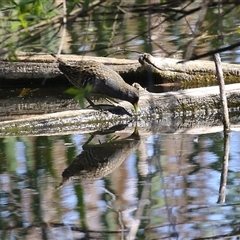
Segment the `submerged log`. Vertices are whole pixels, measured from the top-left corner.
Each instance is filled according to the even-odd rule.
[[[180,83],[181,88],[215,85],[217,84],[215,67],[213,62],[200,60],[184,62],[179,62],[182,60],[169,58],[156,58],[148,54],[142,54],[139,59],[139,61],[123,59],[72,55],[61,55],[61,58],[72,62],[76,62],[83,59],[99,61],[107,65],[116,71],[129,83],[137,82],[144,86],[149,85],[149,83],[156,83],[160,84],[165,83]],[[39,79],[46,79],[49,81],[56,80],[56,78],[66,79],[58,69],[58,65],[54,61],[53,57],[49,54],[44,54],[18,53],[15,60],[10,62],[6,59],[2,58],[0,62],[0,85],[5,84],[8,82],[19,84],[19,79],[33,81]],[[222,66],[226,83],[235,83],[239,82],[240,70],[240,66],[236,64],[231,64],[223,63]],[[16,80],[14,81],[6,81],[8,80]]]
[[[207,126],[216,126],[222,124],[220,116],[221,114],[221,107],[218,87],[209,87],[207,88],[202,88],[178,91],[179,92],[157,93],[150,93],[144,89],[140,88],[139,112],[137,116],[131,116],[125,112],[121,111],[123,107],[129,113],[133,114],[133,108],[130,103],[123,101],[119,103],[119,109],[110,108],[109,111],[99,111],[91,109],[87,109],[67,111],[56,113],[45,114],[37,116],[25,116],[16,120],[4,121],[0,122],[0,135],[31,135],[64,133],[76,131],[81,132],[86,132],[100,130],[119,124],[129,124],[133,126],[137,123],[139,127],[146,127],[152,130],[153,126],[157,128],[154,131],[174,132],[180,128],[198,127]],[[230,114],[230,120],[232,124],[239,124],[240,88],[240,84],[226,85],[226,93]]]

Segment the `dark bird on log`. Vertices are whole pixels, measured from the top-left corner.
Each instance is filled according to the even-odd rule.
[[[73,85],[79,88],[85,88],[90,85],[90,95],[99,95],[107,99],[117,99],[124,100],[130,102],[133,106],[136,113],[138,109],[138,104],[139,96],[138,89],[126,83],[120,75],[116,72],[110,68],[103,64],[96,61],[88,60],[82,60],[77,63],[73,64],[70,63],[61,59],[52,53],[51,55],[55,58],[59,64],[59,69],[68,79]],[[90,99],[88,95],[84,97],[93,107],[97,106]]]

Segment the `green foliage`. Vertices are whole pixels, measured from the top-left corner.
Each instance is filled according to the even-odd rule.
[[[54,1],[44,0],[11,0],[9,1],[1,1],[0,6],[1,21],[0,38],[1,48],[8,50],[9,55],[13,55],[15,51],[23,46],[32,48],[34,44],[38,44],[40,49],[45,46],[44,41],[46,41],[46,36],[52,39],[51,35],[47,36],[45,33],[50,31],[52,23],[47,21],[56,15]],[[41,36],[45,35],[42,45]],[[41,28],[39,28],[38,24],[41,24]]]
[[[38,0],[33,1],[27,0],[21,0],[17,6],[17,10],[18,18],[21,23],[22,28],[26,28],[32,23],[28,20],[31,20],[34,24],[34,20],[37,21],[38,21],[38,17],[44,16],[43,15],[44,13],[43,2]]]
[[[84,89],[80,88],[82,89],[74,88],[70,88],[66,90],[66,93],[73,95],[74,95],[74,97],[79,103],[82,108],[84,108],[84,100],[85,96],[89,95],[89,94],[91,91],[91,86],[89,85],[87,85]]]
[[[66,3],[67,7],[67,11],[68,15],[79,3],[79,0],[73,0],[71,1],[67,1]]]

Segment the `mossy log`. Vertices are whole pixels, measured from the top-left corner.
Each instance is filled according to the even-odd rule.
[[[140,87],[139,111],[136,117],[133,113],[133,108],[130,103],[123,101],[119,103],[119,109],[111,108],[107,111],[99,111],[91,109],[64,111],[57,113],[44,114],[36,116],[30,116],[18,117],[18,119],[5,121],[0,122],[0,135],[44,135],[66,133],[77,131],[80,133],[95,131],[100,131],[115,125],[128,124],[133,127],[136,123],[140,127],[146,129],[150,132],[174,132],[180,129],[195,128],[206,126],[214,126],[221,125],[221,108],[218,87],[210,87],[206,88],[202,88],[178,91],[179,92],[157,93],[151,93]],[[240,84],[232,84],[226,86],[226,92],[229,106],[230,116],[230,120],[232,124],[239,124]],[[123,108],[130,114],[126,114],[120,110]]]
[[[214,62],[200,60],[184,62],[179,62],[182,60],[167,58],[156,58],[148,54],[142,54],[139,58],[139,60],[134,60],[110,58],[72,55],[61,55],[61,58],[72,62],[76,62],[82,59],[93,60],[101,62],[107,65],[119,73],[127,83],[139,82],[142,86],[148,86],[149,84],[180,83],[181,88],[197,87],[202,86],[217,85]],[[2,58],[0,64],[0,85],[19,83],[20,79],[25,83],[28,81],[34,82],[40,79],[47,79],[47,82],[54,80],[60,82],[59,79],[67,81],[65,77],[58,69],[58,64],[54,62],[54,60],[52,56],[48,54],[43,54],[17,53],[15,60],[10,62],[6,59]],[[240,74],[240,66],[236,64],[231,64],[223,63],[222,66],[226,83],[238,83]]]

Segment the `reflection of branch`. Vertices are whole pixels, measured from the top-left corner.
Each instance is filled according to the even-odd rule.
[[[221,48],[214,50],[212,50],[206,53],[198,55],[186,55],[185,58],[187,60],[195,60],[206,57],[213,55],[213,54],[222,52],[233,49],[239,46],[240,45],[238,42],[237,44],[233,44],[227,47]],[[221,14],[219,15],[218,13],[218,18],[222,18],[229,13],[234,9],[236,8],[234,6],[225,11]],[[203,38],[203,35],[201,35],[195,34],[194,42],[195,41]],[[208,29],[217,23],[219,22],[216,20],[211,23],[208,24],[207,28]],[[207,30],[205,29],[201,31],[204,32]],[[187,43],[186,45],[187,47],[189,43]],[[176,52],[177,52],[180,50],[178,49]],[[174,51],[171,55],[175,53]],[[183,47],[182,45],[181,48]]]
[[[116,26],[118,21],[119,11],[118,11],[114,18],[114,23],[113,21],[111,36],[108,44],[108,48],[110,48],[113,41],[114,41],[114,37],[116,32]],[[117,6],[118,10],[120,6],[121,6],[122,2],[121,0]]]
[[[108,204],[108,208],[116,212],[118,216],[118,220],[119,222],[120,228],[119,232],[121,233],[121,239],[125,239],[124,238],[125,229],[122,217],[122,211],[118,210],[120,209],[115,209],[112,207],[112,203],[117,200],[115,199],[117,198],[116,195],[111,192],[107,189],[106,188],[104,189],[106,193],[110,195],[112,198],[112,200],[109,200],[107,206]]]
[[[89,16],[90,12],[91,14],[93,10],[95,10],[96,7],[100,7],[101,4],[105,2],[106,2],[106,0],[102,0],[100,1],[95,1],[95,2],[91,4],[87,10],[83,8],[84,9],[77,9],[71,12],[69,18],[67,19],[67,23],[69,24],[75,22],[78,17],[82,17]]]
[[[146,14],[144,15],[151,13],[151,14],[158,13],[165,13],[163,14],[170,13],[175,13],[173,14],[177,16],[173,20],[178,21],[187,16],[197,12],[201,10],[202,8],[201,4],[198,6],[193,8],[187,9],[191,4],[195,2],[194,0],[190,1],[184,1],[180,0],[182,1],[170,1],[167,3],[161,3],[145,4],[137,5],[136,7],[136,4],[124,6],[124,4],[121,8],[125,11],[121,11],[124,12],[131,13]],[[219,5],[218,1],[214,2],[207,3],[207,7],[210,8],[215,7]],[[221,5],[234,5],[235,8],[236,6],[228,1],[221,1]],[[183,4],[184,3],[185,5],[183,8],[179,9],[179,6]]]
[[[203,4],[200,11],[198,19],[195,26],[195,29],[192,29],[190,26],[190,31],[191,29],[193,37],[188,43],[188,45],[185,52],[184,57],[186,59],[190,58],[192,55],[196,41],[196,36],[199,35],[200,27],[201,27],[204,20],[204,18],[207,12],[207,8],[208,4],[209,1],[203,1]]]
[[[223,159],[221,175],[221,178],[219,190],[219,197],[217,203],[224,203],[225,201],[225,190],[227,182],[228,164],[229,158],[229,154],[230,146],[229,148],[230,138],[230,133],[226,132],[224,132],[224,144]]]
[[[222,52],[231,50],[239,46],[240,46],[240,42],[238,42],[236,43],[231,45],[227,47],[220,48],[213,50],[212,50],[208,52],[203,54],[197,55],[194,56],[187,60],[196,60],[202,58],[209,57],[207,56],[212,56],[213,54],[220,53]],[[179,63],[183,63],[185,61],[179,61]]]
[[[63,46],[66,34],[66,30],[67,18],[67,13],[66,2],[67,1],[63,0],[63,29],[61,39],[60,45],[58,51],[57,55],[58,53],[58,55],[61,54],[61,53]]]
[[[139,201],[136,213],[135,214],[135,220],[132,224],[129,232],[127,238],[128,240],[132,239],[136,239],[136,235],[140,224],[140,219],[143,215],[144,210],[147,204],[148,206],[149,202],[149,196],[151,191],[150,191],[152,186],[150,182],[150,177],[149,177],[147,182],[147,179],[142,190],[142,193],[140,198]]]

